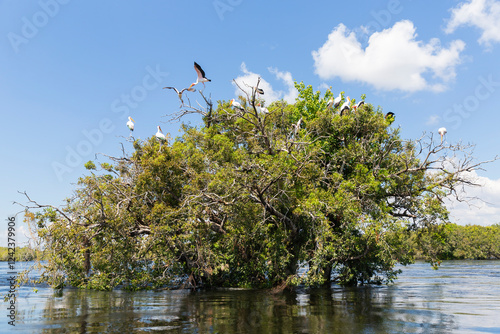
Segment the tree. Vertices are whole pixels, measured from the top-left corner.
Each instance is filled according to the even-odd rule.
[[[302,83],[296,83],[300,95],[294,105],[277,100],[265,109],[255,87],[251,93],[240,96],[241,107],[233,107],[227,101],[218,101],[216,109],[210,99],[201,94],[206,104],[205,108],[192,106],[190,102],[171,118],[180,119],[191,112],[202,115],[204,123],[201,127],[183,126],[184,135],[161,145],[153,137],[143,142],[133,141],[134,152],[118,158],[111,157],[98,168],[94,162],[86,163],[91,175],[80,178],[79,187],[64,207],[45,206],[30,200],[26,210],[40,209],[31,220],[50,255],[42,279],[53,285],[70,285],[101,289],[123,286],[132,289],[181,285],[202,286],[282,287],[304,283],[314,285],[336,282],[347,285],[393,281],[398,273],[393,266],[412,262],[412,254],[405,239],[406,232],[448,221],[448,213],[443,201],[449,195],[460,197],[460,187],[475,184],[466,174],[480,168],[482,164],[472,162],[472,146],[437,144],[432,135],[413,140],[402,140],[399,129],[392,127],[380,109],[366,104],[341,116],[337,109],[326,108],[332,94],[329,90],[323,95]]]

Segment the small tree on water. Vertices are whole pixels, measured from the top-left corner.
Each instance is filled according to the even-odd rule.
[[[69,285],[97,289],[110,289],[119,285],[134,289],[180,285],[199,286],[280,287],[300,284],[319,285],[333,281],[347,285],[388,282],[397,276],[394,265],[411,263],[412,255],[404,235],[408,231],[447,221],[449,215],[442,201],[449,195],[458,196],[459,187],[475,184],[466,175],[482,166],[471,159],[472,146],[442,144],[431,136],[413,140],[402,140],[399,129],[391,126],[393,118],[384,116],[380,109],[368,104],[341,114],[339,108],[327,107],[332,94],[329,90],[324,95],[301,83],[295,85],[300,94],[294,105],[279,100],[264,108],[256,89],[240,97],[241,106],[233,107],[230,102],[219,101],[216,107],[201,93],[207,108],[194,107],[188,102],[173,118],[179,119],[190,113],[202,114],[204,126],[198,127],[183,126],[183,136],[162,144],[153,137],[146,141],[133,140],[133,153],[110,158],[108,163],[87,163],[90,174],[79,179],[77,190],[64,207],[44,206],[30,200],[26,210],[40,209],[29,219],[44,245],[48,260],[42,280],[57,286]]]

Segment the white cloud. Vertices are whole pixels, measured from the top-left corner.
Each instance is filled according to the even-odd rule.
[[[284,84],[287,90],[286,91],[280,90],[274,90],[270,83],[262,78],[261,74],[254,73],[248,70],[244,61],[241,65],[241,70],[244,74],[234,79],[238,84],[247,94],[251,95],[251,87],[256,85],[259,77],[261,77],[259,88],[263,89],[265,93],[263,97],[268,104],[278,100],[283,99],[289,103],[294,103],[296,98],[298,97],[298,92],[295,88],[292,76],[290,72],[282,72],[275,68],[268,68],[268,71]],[[241,91],[235,84],[235,96],[243,95]]]
[[[470,205],[465,202],[459,202],[453,199],[451,205],[447,206],[450,212],[450,217],[452,222],[463,225],[472,224],[485,226],[500,223],[500,179],[496,180],[481,176],[478,176],[476,172],[472,172],[471,175],[475,182],[482,185],[482,187],[467,187],[465,190],[465,196],[478,199],[470,201]]]
[[[355,33],[348,30],[343,24],[339,24],[329,35],[327,41],[316,51],[311,52],[315,63],[315,73],[325,80],[338,77],[346,81],[357,81],[369,84],[380,90],[398,90],[412,92],[423,90],[443,91],[447,83],[456,77],[455,68],[461,62],[460,54],[466,45],[462,40],[451,41],[449,48],[442,47],[439,40],[435,38],[426,44],[416,40],[416,29],[411,21],[404,20],[396,23],[393,27],[372,34],[369,38],[367,47],[363,49]]]
[[[440,117],[436,115],[431,115],[428,119],[426,123],[426,125],[434,125],[438,124],[438,123],[440,119]]]
[[[294,103],[296,99],[298,96],[298,92],[295,87],[294,82],[294,81],[290,72],[282,72],[280,71],[276,68],[270,68],[272,67],[268,68],[269,72],[275,75],[277,79],[279,79],[283,81],[288,90],[287,92],[283,92],[283,98],[286,102],[290,103]],[[280,91],[280,95],[282,94]]]
[[[476,27],[482,30],[482,34],[478,41],[479,43],[489,47],[492,42],[500,42],[500,2],[493,0],[469,0],[471,1],[461,3],[456,7],[452,9],[452,14],[445,30],[448,33],[452,33],[459,27],[463,25]]]

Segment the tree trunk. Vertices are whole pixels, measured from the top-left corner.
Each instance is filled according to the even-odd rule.
[[[330,285],[332,281],[331,278],[332,269],[332,265],[330,264],[326,265],[325,265],[323,269],[323,273],[324,285]]]
[[[84,257],[84,269],[86,277],[88,277],[90,272],[91,265],[90,258],[90,245],[89,241],[85,236],[83,243],[83,247],[85,248]]]

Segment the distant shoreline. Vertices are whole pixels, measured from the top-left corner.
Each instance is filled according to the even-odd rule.
[[[15,248],[15,258],[14,258],[16,262],[21,262],[34,261],[38,259],[41,259],[42,253],[41,251],[32,249],[31,247],[27,246],[23,247]],[[5,262],[9,261],[8,248],[9,247],[0,247],[0,262]]]

